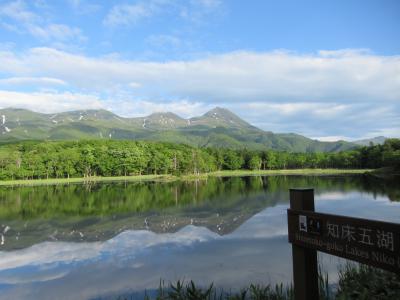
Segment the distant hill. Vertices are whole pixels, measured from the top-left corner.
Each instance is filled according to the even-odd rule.
[[[353,143],[362,146],[369,146],[371,143],[375,145],[380,145],[384,144],[384,143],[387,138],[387,137],[382,136],[378,136],[378,137],[371,138],[369,139],[365,139],[361,140],[353,141]]]
[[[185,119],[171,112],[155,113],[145,117],[133,118],[123,118],[105,110],[83,110],[51,114],[44,114],[22,109],[9,108],[0,110],[0,143],[12,142],[23,140],[65,140],[88,139],[118,139],[163,141],[177,143],[183,143],[194,146],[205,147],[221,147],[237,149],[247,148],[257,150],[270,149],[282,151],[301,152],[334,152],[356,148],[356,144],[344,141],[332,142],[323,142],[292,133],[282,134],[277,134],[254,127],[227,109],[217,107],[201,116]]]

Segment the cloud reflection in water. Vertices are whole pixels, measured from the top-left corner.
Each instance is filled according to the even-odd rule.
[[[0,252],[0,299],[55,299],[87,299],[105,295],[115,295],[123,291],[140,291],[157,287],[160,279],[175,281],[182,278],[195,280],[199,285],[214,282],[216,286],[228,288],[245,286],[249,283],[262,283],[289,282],[291,278],[291,253],[286,234],[286,205],[278,205],[266,209],[255,215],[230,234],[221,236],[205,228],[189,225],[174,233],[157,234],[149,231],[126,231],[105,242],[81,243],[49,242],[38,244],[26,249],[9,252]],[[317,197],[317,210],[319,211],[373,218],[385,216],[386,220],[399,221],[399,205],[381,200],[377,201],[370,195],[354,192],[337,192],[333,195],[321,193]],[[323,254],[320,259],[330,276],[336,277],[338,259]]]

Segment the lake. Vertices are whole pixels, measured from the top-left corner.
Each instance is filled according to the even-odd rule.
[[[289,202],[289,188],[314,187],[317,211],[395,222],[400,222],[400,186],[397,179],[385,180],[362,175],[350,176],[268,176],[211,178],[186,182],[126,182],[25,187],[0,187],[0,299],[116,299],[122,295],[141,296],[145,290],[150,291],[158,287],[161,279],[167,283],[178,279],[193,280],[200,285],[214,284],[227,290],[235,290],[253,283],[290,283],[292,274],[291,247],[287,240],[286,210]],[[335,281],[338,269],[344,260],[320,253],[319,258],[325,272]]]

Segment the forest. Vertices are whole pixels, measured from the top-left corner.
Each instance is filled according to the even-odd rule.
[[[171,174],[175,175],[190,174],[198,174],[221,170],[257,170],[280,169],[319,168],[372,168],[391,167],[400,168],[400,139],[387,139],[383,145],[373,145],[336,153],[300,153],[280,152],[268,150],[263,151],[237,150],[217,148],[197,148],[181,144],[161,143],[163,142],[99,140],[61,141],[30,141],[0,145],[0,180],[59,178],[104,176],[120,176],[154,174]]]

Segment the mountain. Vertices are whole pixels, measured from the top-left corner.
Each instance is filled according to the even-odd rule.
[[[353,143],[362,146],[369,146],[372,142],[375,145],[380,145],[384,144],[384,143],[387,138],[383,136],[379,136],[377,137],[372,138],[368,139],[365,139],[353,141]]]
[[[201,125],[214,128],[219,127],[245,129],[259,130],[259,129],[251,125],[243,120],[233,113],[228,110],[224,108],[216,107],[203,115],[199,117],[195,117],[188,120],[190,125],[195,126],[202,126]]]
[[[228,110],[217,107],[201,116],[185,119],[171,112],[154,113],[146,117],[132,118],[124,118],[105,110],[82,110],[51,114],[44,114],[22,109],[9,108],[0,110],[0,143],[13,142],[23,140],[65,140],[88,139],[118,139],[162,141],[176,143],[183,143],[200,147],[223,147],[237,149],[246,148],[256,150],[272,149],[281,151],[304,152],[320,151],[325,152],[333,152],[351,149],[358,146],[356,144],[343,141],[333,142],[323,142],[292,133],[278,134],[262,130],[253,126]]]

